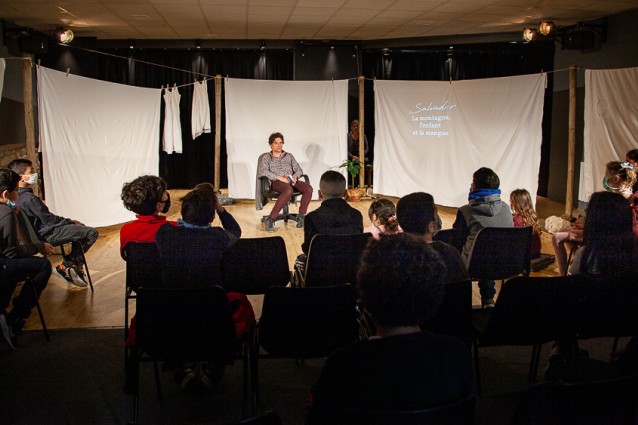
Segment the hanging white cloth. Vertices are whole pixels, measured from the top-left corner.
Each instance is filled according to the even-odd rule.
[[[195,83],[194,88],[192,108],[192,137],[194,139],[204,133],[211,133],[210,114],[206,79],[205,81]]]
[[[172,89],[166,88],[163,97],[165,101],[165,114],[164,121],[163,144],[163,150],[169,154],[176,153],[182,153],[182,139],[179,104],[181,98],[177,86]]]
[[[5,59],[1,58],[0,59],[0,102],[2,98],[3,83],[4,81],[4,75],[5,71],[6,63]]]

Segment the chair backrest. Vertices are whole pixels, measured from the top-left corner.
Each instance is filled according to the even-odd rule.
[[[279,236],[260,238],[242,238],[225,251],[222,263],[223,285],[227,291],[243,293],[249,295],[265,293],[266,288],[273,286],[285,286],[290,280],[290,273],[285,242],[283,238]]]
[[[631,275],[627,276],[593,277],[585,279],[582,286],[576,295],[574,310],[575,325],[578,338],[635,336],[638,332],[638,280],[638,275]]]
[[[433,239],[439,241],[446,243],[452,246],[461,252],[464,244],[464,240],[461,237],[460,233],[457,229],[452,228],[448,229],[443,229],[439,231],[434,235]]]
[[[549,382],[540,384],[531,388],[519,405],[510,425],[530,425],[542,424],[552,425],[575,424],[584,425],[613,424],[617,425],[638,423],[638,375],[634,375],[581,383],[557,383]]]
[[[479,310],[473,322],[476,329],[478,323],[476,319],[488,314],[490,318],[485,327],[479,326],[481,333],[479,340],[483,345],[530,345],[552,341],[557,339],[573,337],[574,333],[572,321],[572,294],[584,277],[581,276],[535,277],[518,276],[507,280],[502,286],[494,308],[487,311]]]
[[[510,228],[487,227],[480,230],[476,238],[468,260],[468,273],[472,279],[506,279],[523,273],[529,275],[530,267],[530,248],[532,233],[532,227]]]
[[[395,411],[352,408],[347,409],[339,414],[339,424],[346,425],[463,425],[469,425],[474,424],[475,400],[474,396],[471,395],[461,400],[441,406],[431,408],[423,409]]]
[[[225,291],[219,285],[206,288],[185,288],[173,289],[140,287],[137,292],[136,345],[155,359],[168,359],[178,361],[203,361],[224,362],[233,357],[237,344],[233,320]]]
[[[357,295],[353,287],[348,284],[310,288],[269,287],[264,296],[262,314],[259,325],[259,343],[269,354],[280,357],[301,358],[312,358],[325,357],[336,349],[354,342],[358,335],[358,324],[355,310]]]
[[[126,286],[136,291],[140,286],[149,287],[160,287],[162,275],[160,258],[157,246],[154,242],[130,242],[125,245],[123,252],[126,262]]]
[[[445,294],[441,305],[433,318],[426,323],[421,325],[421,329],[427,329],[439,334],[455,336],[465,341],[470,347],[472,340],[472,284],[471,280],[464,280],[462,281],[452,282],[445,284]]]
[[[361,256],[371,237],[371,233],[363,233],[359,234],[336,235],[316,234],[311,241],[306,262],[304,281],[304,286],[321,286],[348,283],[354,284],[356,280],[356,274]]]

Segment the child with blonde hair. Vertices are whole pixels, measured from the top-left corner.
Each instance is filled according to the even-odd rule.
[[[510,206],[513,216],[513,222],[515,227],[524,227],[531,226],[533,232],[531,246],[531,258],[534,259],[540,257],[541,245],[541,241],[540,237],[542,229],[538,221],[538,217],[533,207],[531,196],[527,190],[523,189],[516,189],[510,193]]]
[[[371,233],[375,239],[379,239],[381,234],[392,234],[402,232],[396,219],[396,208],[393,202],[387,199],[377,199],[371,203],[368,212],[372,225],[363,229],[363,233]]]

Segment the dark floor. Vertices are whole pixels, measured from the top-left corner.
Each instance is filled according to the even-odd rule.
[[[4,343],[0,344],[0,424],[125,424],[130,420],[133,406],[132,398],[122,393],[123,373],[122,329],[73,329],[51,331],[51,342],[46,342],[41,332],[27,332],[20,338],[18,350],[11,352]],[[241,417],[242,395],[242,366],[240,361],[228,368],[222,381],[211,391],[198,394],[186,394],[173,382],[171,373],[162,373],[163,405],[157,401],[153,379],[153,369],[150,363],[142,365],[140,416],[140,424],[236,424]],[[480,350],[480,361],[484,395],[477,400],[476,424],[507,424],[524,392],[530,385],[527,381],[528,368],[531,351],[530,347],[494,347]],[[302,424],[304,419],[304,402],[306,394],[322,368],[323,360],[308,360],[300,365],[289,359],[263,359],[259,361],[261,398],[258,408],[260,412],[276,410],[286,425]],[[581,346],[589,351],[592,358],[608,360],[612,344],[612,339],[599,339],[582,342]],[[543,349],[539,380],[543,380],[542,373],[550,347],[548,343]]]

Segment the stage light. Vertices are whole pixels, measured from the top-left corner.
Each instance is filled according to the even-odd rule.
[[[387,48],[383,48],[382,51],[382,55],[385,56],[390,56],[392,52],[391,49]]]
[[[196,47],[197,49],[201,49],[202,47],[202,41],[201,39],[197,39],[195,42]]]
[[[556,30],[556,26],[554,22],[552,21],[544,21],[539,24],[539,28],[538,30],[542,35],[547,36],[554,32]]]
[[[537,33],[537,32],[535,29],[531,28],[525,28],[523,32],[523,36],[524,40],[528,41],[528,42],[533,40]]]
[[[57,35],[58,41],[64,44],[67,44],[71,42],[74,38],[74,34],[72,30],[62,28],[57,31]]]
[[[263,51],[266,49],[266,41],[264,40],[262,40],[260,46],[260,50]]]
[[[129,39],[128,41],[128,45],[129,49],[134,49],[135,47],[135,43],[133,39]]]

